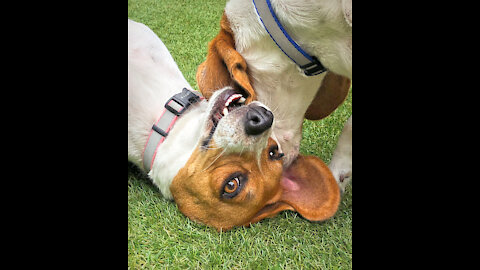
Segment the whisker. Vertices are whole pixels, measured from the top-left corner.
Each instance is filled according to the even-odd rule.
[[[203,147],[203,149],[210,150],[220,149],[222,147],[215,147],[211,146],[213,147],[207,146],[205,147]]]
[[[215,160],[210,163],[203,171],[204,172],[214,163],[225,153],[227,149],[225,148],[215,159]]]
[[[264,177],[264,174],[262,168],[261,156],[261,152],[259,153],[258,154],[256,158],[257,158],[257,165],[259,169],[260,174]]]
[[[277,105],[273,110],[272,108],[272,112],[275,116],[276,115],[279,107],[279,105]]]
[[[220,147],[216,147],[210,146],[212,147],[208,146],[201,146],[201,149],[204,150],[214,150],[222,148]]]
[[[245,146],[243,145],[242,144],[242,148],[240,152],[240,157],[245,149]]]

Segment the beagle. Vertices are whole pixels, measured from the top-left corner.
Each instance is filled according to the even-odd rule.
[[[284,166],[288,168],[296,159],[299,153],[302,130],[303,119],[318,120],[330,115],[345,99],[350,88],[352,75],[352,9],[351,0],[321,0],[317,1],[295,0],[228,0],[220,24],[220,33],[209,43],[206,60],[198,67],[196,78],[200,91],[207,99],[211,97],[215,90],[228,85],[242,91],[247,98],[247,103],[253,100],[258,100],[273,110],[275,115],[272,137],[279,143],[280,150],[285,154]],[[352,121],[350,117],[344,128],[329,166],[343,192],[351,176],[351,129]]]
[[[315,157],[299,157],[287,170],[283,170],[283,153],[279,152],[277,143],[270,138],[274,115],[266,106],[257,101],[247,103],[240,93],[229,86],[223,87],[211,95],[208,101],[197,95],[183,76],[163,42],[145,25],[129,20],[128,25],[128,159],[145,172],[165,197],[175,201],[180,211],[190,219],[224,231],[237,226],[248,225],[268,217],[272,217],[282,210],[291,210],[299,212],[305,218],[318,221],[331,217],[338,209],[340,194],[334,178],[327,166]]]

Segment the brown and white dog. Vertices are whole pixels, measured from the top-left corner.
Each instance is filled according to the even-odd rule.
[[[166,198],[175,200],[180,211],[191,219],[218,229],[227,230],[235,226],[248,225],[267,217],[271,217],[283,210],[295,210],[307,219],[317,221],[329,218],[336,212],[340,199],[340,194],[334,178],[327,166],[316,157],[300,157],[284,172],[282,164],[282,156],[275,141],[270,138],[273,115],[264,105],[257,101],[244,105],[238,92],[229,86],[221,88],[210,96],[209,101],[201,100],[191,105],[177,120],[162,143],[156,149],[156,153],[150,164],[151,170],[144,170],[144,151],[152,133],[152,125],[161,117],[164,106],[171,96],[185,88],[192,89],[183,76],[163,42],[147,26],[128,20],[128,159],[145,171]]]
[[[258,100],[273,110],[275,117],[272,136],[279,143],[280,149],[285,154],[284,166],[288,168],[296,159],[299,153],[302,126],[304,118],[312,120],[319,120],[329,115],[343,102],[349,91],[352,75],[352,11],[351,0],[271,0],[269,4],[284,28],[294,40],[299,45],[311,55],[316,56],[328,71],[316,76],[307,76],[279,47],[264,27],[264,21],[260,19],[256,9],[259,1],[255,4],[250,0],[229,0],[226,5],[220,24],[221,28],[219,34],[209,43],[206,61],[199,66],[196,77],[201,92],[207,99],[218,89],[228,85],[240,90],[248,96],[247,101]],[[344,128],[329,166],[343,192],[352,174],[352,148],[351,143],[352,121],[351,116]]]

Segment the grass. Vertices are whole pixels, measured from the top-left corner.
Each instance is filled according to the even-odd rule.
[[[334,217],[322,223],[312,223],[302,218],[294,212],[286,211],[271,219],[266,219],[247,228],[240,227],[224,233],[219,233],[213,229],[191,221],[180,213],[174,203],[163,198],[160,191],[136,168],[129,163],[128,183],[128,269],[191,269],[352,269],[352,185],[347,188],[338,211]],[[226,1],[212,0],[128,0],[128,18],[148,25],[162,40],[170,51],[188,82],[196,89],[195,74],[197,66],[206,59],[207,43],[218,33],[220,20]],[[351,114],[352,108],[351,90],[348,99],[332,115],[321,121],[305,121],[301,146],[301,153],[308,155],[316,155],[328,164],[330,160],[343,125]]]

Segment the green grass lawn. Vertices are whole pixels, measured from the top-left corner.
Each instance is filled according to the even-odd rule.
[[[129,163],[128,183],[128,269],[162,269],[166,268],[181,269],[189,268],[214,269],[352,269],[352,185],[347,188],[338,211],[334,217],[322,223],[311,223],[294,212],[286,211],[271,219],[266,219],[247,228],[240,227],[224,233],[219,233],[214,229],[191,221],[180,213],[174,203],[163,198],[161,194],[141,172]],[[128,17],[149,27],[160,37],[170,51],[188,82],[196,89],[195,74],[198,65],[206,59],[207,43],[218,33],[220,20],[226,1],[216,0],[128,0]],[[352,90],[348,98],[332,115],[321,121],[305,121],[301,149],[301,153],[315,155],[329,163],[343,125],[352,112]]]

